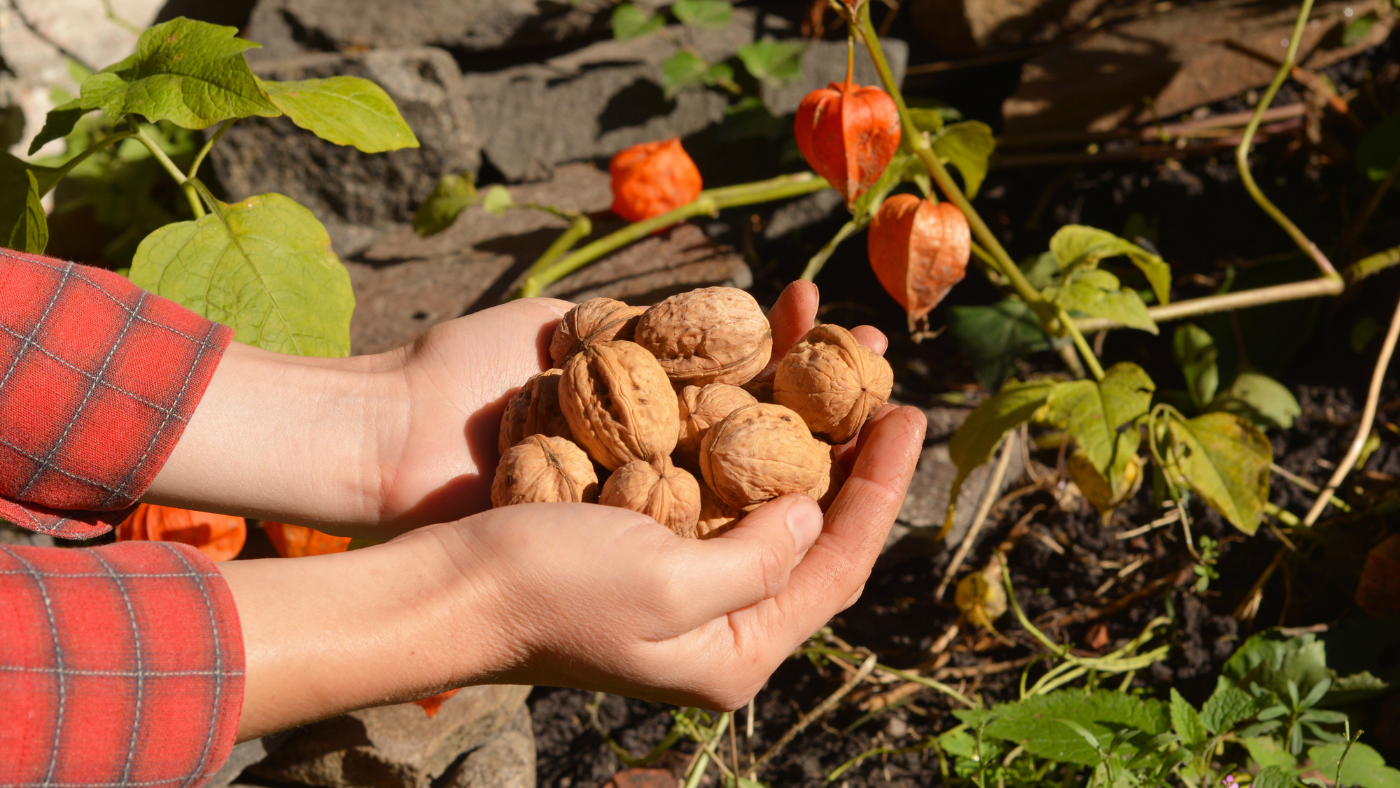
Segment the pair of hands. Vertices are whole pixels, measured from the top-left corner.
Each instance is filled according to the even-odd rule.
[[[222,509],[314,525],[326,531],[383,539],[403,532],[387,544],[347,554],[285,561],[232,562],[221,566],[240,611],[248,667],[240,739],[356,708],[423,697],[447,688],[480,683],[523,683],[588,688],[683,705],[730,709],[746,704],[777,666],[814,631],[857,598],[901,504],[923,441],[926,419],[917,409],[886,406],[838,456],[851,474],[826,516],[805,496],[783,496],[748,515],[733,530],[708,541],[683,540],[641,514],[593,504],[537,504],[489,510],[499,419],[510,392],[548,364],[547,343],[566,302],[532,298],[436,326],[409,347],[382,356],[331,361],[294,359],[233,347],[148,499],[199,508]],[[818,299],[815,285],[797,282],[785,291],[771,312],[775,361],[813,325]],[[219,463],[225,483],[196,501],[188,489],[208,477],[210,461]],[[886,338],[863,326],[853,331],[860,342],[882,353]],[[240,461],[256,444],[263,467],[245,471]]]

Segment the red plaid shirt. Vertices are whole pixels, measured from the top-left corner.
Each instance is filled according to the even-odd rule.
[[[219,769],[232,747],[243,695],[243,649],[237,615],[228,587],[203,553],[181,544],[132,542],[85,550],[0,546],[0,765],[0,788],[118,788],[185,788],[198,785]],[[86,538],[105,532],[125,517],[169,456],[231,338],[231,331],[137,288],[117,274],[0,249],[0,519],[63,538]]]

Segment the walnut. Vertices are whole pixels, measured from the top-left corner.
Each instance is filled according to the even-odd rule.
[[[647,310],[636,325],[635,341],[654,354],[674,383],[702,386],[715,382],[738,384],[747,382],[762,370],[770,360],[772,345],[771,327],[754,298],[738,288],[710,287],[672,296]]]
[[[576,442],[596,461],[612,471],[632,461],[669,457],[675,446],[679,425],[677,398],[664,371],[653,356],[640,346],[628,341],[590,342],[564,364],[559,391],[560,405]]]
[[[581,344],[619,340],[631,340],[640,315],[646,311],[646,307],[632,306],[610,298],[599,297],[587,300],[575,306],[566,313],[555,330],[550,345],[550,354],[556,367],[561,367],[566,359],[576,351]]]
[[[760,403],[774,403],[774,385],[772,380],[763,380],[753,379],[740,386]]]
[[[743,515],[741,511],[719,499],[706,483],[700,481],[700,509],[696,532],[696,536],[701,539],[712,538],[730,530],[739,522]]]
[[[749,511],[767,501],[787,493],[807,493],[818,486],[823,476],[829,475],[830,447],[812,437],[799,415],[782,405],[756,404],[739,408],[708,431],[701,445],[700,466],[704,479],[722,501],[743,511]]]
[[[536,434],[562,438],[572,441],[572,434],[559,406],[558,392],[561,370],[551,369],[530,378],[508,402],[501,423],[498,445],[501,454],[528,436]]]
[[[799,413],[814,435],[833,444],[841,445],[856,436],[863,425],[887,400],[892,390],[893,376],[890,364],[878,354],[858,343],[848,330],[835,325],[822,325],[813,329],[788,351],[779,363],[774,383],[774,401]]]
[[[656,462],[634,461],[620,467],[610,475],[603,487],[599,500],[601,504],[628,509],[648,515],[680,536],[692,538],[697,536],[696,527],[701,509],[701,492],[695,477],[685,470],[676,467],[663,457]]]
[[[806,493],[807,495],[817,501],[822,511],[826,512],[830,507],[839,493],[846,480],[847,476],[841,464],[829,455],[829,463],[828,472],[822,476],[816,487]]]
[[[497,468],[491,491],[492,505],[496,507],[525,503],[548,502],[595,502],[598,494],[598,481],[591,462],[582,449],[564,438],[539,435],[532,435],[503,453]]]
[[[756,404],[757,400],[743,389],[729,384],[714,383],[704,387],[686,386],[678,396],[680,424],[675,456],[684,467],[697,469],[701,441],[711,426],[721,421],[736,409],[745,405]]]

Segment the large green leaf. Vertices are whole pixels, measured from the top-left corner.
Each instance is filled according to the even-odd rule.
[[[1045,403],[1051,392],[1060,384],[1050,380],[1033,380],[1025,382],[1011,382],[1003,390],[974,409],[950,440],[948,448],[950,457],[958,469],[949,500],[949,507],[945,530],[952,521],[954,507],[962,484],[972,470],[988,461],[997,444],[1008,431],[1030,420]]]
[[[779,41],[771,39],[764,39],[741,46],[735,53],[751,75],[762,82],[775,86],[780,86],[799,79],[802,74],[801,65],[805,44],[794,41]]]
[[[6,246],[12,249],[39,254],[44,252],[49,238],[45,211],[41,203],[40,187],[33,171],[26,171],[27,184],[24,194],[24,210],[19,221],[14,224],[9,235]]]
[[[709,64],[698,55],[688,50],[681,49],[675,53],[661,64],[664,92],[667,99],[671,98],[684,88],[696,85],[712,85],[731,80],[733,76],[733,69],[726,63]]]
[[[955,306],[950,309],[947,325],[963,354],[972,364],[980,384],[994,392],[1014,373],[1018,362],[1032,353],[1051,349],[1051,344],[1034,312],[1022,301],[1009,298],[987,306]]]
[[[153,121],[165,119],[187,128],[201,129],[226,119],[254,116],[275,117],[282,113],[262,92],[241,53],[259,45],[236,37],[237,28],[209,24],[180,17],[147,29],[139,38],[135,54],[87,78],[82,82],[80,104],[82,110],[100,108],[114,121],[131,112]]]
[[[1352,744],[1348,752],[1346,743],[1335,743],[1309,748],[1308,754],[1316,768],[1330,781],[1337,775],[1337,768],[1340,761],[1340,784],[1365,788],[1400,788],[1400,770],[1387,766],[1384,758],[1375,750],[1367,745],[1358,742]]]
[[[1291,427],[1296,416],[1301,415],[1301,407],[1290,391],[1279,382],[1245,365],[1230,387],[1219,394],[1209,406],[1209,410],[1236,414],[1261,428],[1287,429]]]
[[[356,77],[338,76],[329,78],[286,82],[258,81],[270,101],[297,125],[332,143],[354,147],[366,153],[373,153],[419,147],[419,142],[386,92],[372,81]]]
[[[990,127],[979,121],[968,121],[949,125],[932,141],[932,145],[939,158],[956,167],[962,175],[968,199],[975,197],[988,171],[990,157],[995,149],[995,139]]]
[[[1148,313],[1146,306],[1135,290],[1121,288],[1119,279],[1109,272],[1092,268],[1076,268],[1071,270],[1063,283],[1045,288],[1044,293],[1047,299],[1068,310],[1080,312],[1087,315],[1106,318],[1126,326],[1157,334],[1158,328]]]
[[[231,204],[215,203],[215,210],[200,219],[168,225],[148,236],[137,250],[129,278],[137,285],[181,304],[207,318],[234,327],[238,341],[277,352],[308,356],[344,356],[349,354],[349,324],[354,302],[348,272],[331,250],[327,231],[305,207],[280,194],[265,194]]]
[[[1065,225],[1050,240],[1050,250],[1063,268],[1078,267],[1096,267],[1101,260],[1118,256],[1125,256],[1144,273],[1159,303],[1168,304],[1171,281],[1170,268],[1161,257],[1104,230],[1083,225]]]
[[[1186,324],[1177,327],[1173,334],[1173,353],[1175,361],[1181,368],[1187,384],[1188,393],[1197,410],[1203,410],[1214,400],[1219,382],[1219,375],[1217,361],[1218,354],[1213,337],[1208,332],[1194,324]]]
[[[453,223],[463,210],[479,201],[479,196],[470,171],[459,174],[448,174],[441,177],[434,190],[415,212],[413,226],[418,235],[426,237],[443,231]]]
[[[671,10],[678,20],[687,26],[698,27],[714,30],[721,30],[728,26],[732,17],[732,5],[726,0],[677,0],[671,5]]]
[[[44,125],[32,142],[28,150],[28,155],[33,155],[48,142],[68,136],[82,116],[92,110],[81,108],[80,99],[75,99],[49,110]]]
[[[1176,688],[1172,687],[1170,691],[1170,704],[1169,711],[1173,728],[1187,746],[1193,747],[1206,741],[1208,735],[1202,718],[1195,708],[1180,695]]]
[[[1170,418],[1168,430],[1170,440],[1168,470],[1174,482],[1188,486],[1241,531],[1252,535],[1258,528],[1268,496],[1272,448],[1263,434],[1245,420],[1229,413],[1211,413],[1189,420]]]
[[[1024,745],[1028,753],[1056,761],[1091,766],[1101,763],[1094,747],[1063,721],[1070,721],[1085,729],[1101,742],[1108,741],[1119,728],[1126,727],[1153,736],[1167,732],[1171,725],[1169,714],[1161,702],[1106,689],[1087,694],[1081,689],[1063,689],[1041,696],[1034,696],[1019,702],[998,704],[991,710],[998,716],[984,727],[984,736],[1007,740]],[[1117,754],[1130,756],[1136,749],[1126,744]]]
[[[0,150],[0,236],[8,248],[37,253],[43,252],[48,240],[48,233],[45,214],[39,199],[57,182],[57,171],[52,168],[27,163],[5,152]]]
[[[1238,723],[1251,718],[1263,710],[1264,706],[1259,699],[1228,682],[1218,683],[1216,689],[1203,706],[1201,713],[1203,723],[1210,732],[1219,734],[1233,729]]]
[[[1141,434],[1132,422],[1147,413],[1156,386],[1141,366],[1128,362],[1121,362],[1108,369],[1102,381],[1082,380],[1063,384],[1055,388],[1048,397],[1047,403],[1052,419],[1066,422],[1068,432],[1099,472],[1113,482],[1117,494],[1126,467],[1138,450]]]

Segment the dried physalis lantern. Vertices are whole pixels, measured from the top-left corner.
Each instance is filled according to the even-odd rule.
[[[826,88],[811,92],[802,101],[797,111],[794,129],[799,150],[815,172],[825,178],[845,199],[848,206],[871,187],[884,171],[898,149],[902,132],[896,104],[889,95],[878,88],[833,82]]]
[[[308,527],[269,521],[263,521],[262,526],[278,555],[284,558],[312,556],[338,553],[347,551],[352,538],[333,536]]]
[[[117,541],[153,541],[178,542],[196,547],[214,561],[230,560],[240,552],[246,540],[246,520],[241,517],[146,504],[142,504],[117,527]]]
[[[1002,567],[1000,561],[995,558],[981,570],[965,577],[958,583],[955,593],[955,604],[968,622],[978,625],[991,632],[995,632],[994,622],[1007,611],[1008,603],[1002,580]]]
[[[617,153],[609,162],[613,197],[612,211],[628,221],[637,222],[667,213],[696,199],[703,188],[700,172],[677,138],[639,144]]]
[[[429,718],[433,717],[437,714],[444,702],[456,695],[461,689],[453,689],[427,698],[413,701],[413,703],[420,706]]]
[[[966,218],[956,206],[948,202],[936,203],[901,193],[885,200],[871,221],[868,238],[868,252],[872,268],[884,288],[906,311],[911,332],[919,336],[927,327],[927,315],[964,276],[971,249],[970,231]]]

